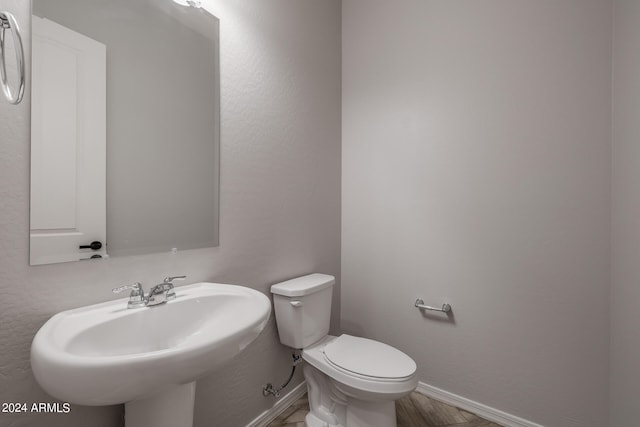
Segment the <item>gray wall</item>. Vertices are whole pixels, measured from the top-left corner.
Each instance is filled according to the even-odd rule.
[[[600,427],[607,426],[609,322],[610,131],[611,87],[611,2],[604,0],[525,1],[343,0],[343,143],[342,326],[345,332],[359,333],[395,345],[416,359],[420,381],[549,427]],[[423,316],[412,306],[417,296],[434,305],[447,300],[454,308],[453,322],[442,321],[442,316]]]
[[[59,311],[115,298],[110,291],[113,286],[138,280],[149,286],[169,274],[186,273],[189,283],[205,280],[246,285],[266,293],[273,282],[316,271],[340,275],[340,1],[237,0],[220,6],[216,12],[221,21],[221,106],[222,112],[220,248],[184,251],[174,255],[151,255],[33,267],[28,267],[29,133],[29,99],[16,108],[0,100],[0,314],[0,402],[52,402],[35,383],[29,368],[29,346],[36,331],[50,316]],[[236,427],[244,425],[275,402],[262,396],[261,384],[284,380],[290,368],[289,352],[279,344],[273,318],[261,336],[237,359],[220,372],[199,382],[196,403],[196,426]],[[109,427],[121,426],[122,407],[96,408],[73,406],[70,415],[0,414],[0,426]],[[17,0],[0,0],[0,8],[15,12],[25,32],[29,33],[28,2]],[[337,330],[339,309],[337,288],[333,317],[333,331]]]
[[[614,65],[613,142],[612,277],[611,300],[611,410],[610,427],[634,427],[638,425],[637,411],[640,404],[640,320],[640,264],[637,259],[640,252],[640,41],[640,3],[636,0],[615,0],[614,5]]]

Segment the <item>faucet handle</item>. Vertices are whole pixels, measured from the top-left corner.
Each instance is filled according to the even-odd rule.
[[[157,286],[163,286],[163,289],[166,293],[166,300],[171,300],[177,298],[174,290],[174,286],[172,282],[175,280],[182,280],[186,279],[187,275],[180,275],[178,276],[171,276],[165,277],[162,284]]]
[[[142,288],[142,284],[139,282],[131,284],[118,287],[112,289],[112,292],[117,294],[127,290],[132,289],[129,297],[128,306],[130,308],[136,307],[145,304],[144,292]]]
[[[112,289],[112,292],[117,294],[122,292],[126,290],[132,289],[132,294],[138,292],[138,293],[142,293],[142,286],[140,282],[135,283],[118,287]]]

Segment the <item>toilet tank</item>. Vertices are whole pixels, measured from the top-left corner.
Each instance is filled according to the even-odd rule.
[[[331,309],[332,293],[335,278],[330,275],[315,273],[272,285],[271,291],[274,295],[274,306],[277,325],[281,343],[292,348],[302,349],[318,341],[326,336],[329,330]]]

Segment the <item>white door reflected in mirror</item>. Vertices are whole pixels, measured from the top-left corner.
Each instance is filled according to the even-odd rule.
[[[95,255],[106,256],[104,245],[100,249],[80,248],[95,241],[106,242],[106,46],[92,39],[47,19],[33,16],[32,75],[31,211],[30,240],[30,264],[35,265],[88,259]]]

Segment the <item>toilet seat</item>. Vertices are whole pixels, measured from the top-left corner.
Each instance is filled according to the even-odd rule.
[[[325,346],[323,350],[326,361],[338,369],[363,377],[380,380],[395,380],[410,377],[415,373],[417,366],[411,358],[399,350],[384,343],[360,337],[343,334]]]
[[[416,388],[418,381],[415,374],[416,368],[411,371],[407,377],[385,378],[378,376],[367,376],[342,368],[328,358],[324,351],[326,347],[340,338],[335,336],[328,335],[311,346],[304,348],[302,352],[303,359],[312,366],[331,378],[337,388],[349,396],[368,401],[395,400],[404,396]],[[360,359],[371,357],[366,352]],[[360,346],[357,354],[362,355]],[[411,361],[414,367],[416,362]]]

